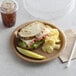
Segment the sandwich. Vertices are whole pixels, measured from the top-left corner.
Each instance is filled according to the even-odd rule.
[[[40,46],[43,45],[44,42],[46,37],[47,37],[49,32],[50,32],[46,27],[44,24],[44,23],[38,21],[34,21],[36,22],[33,22],[19,29],[17,33],[18,39],[19,37],[18,46],[20,47],[31,50],[36,49]]]

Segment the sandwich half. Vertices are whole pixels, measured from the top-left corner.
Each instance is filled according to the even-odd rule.
[[[29,24],[26,26],[18,30],[20,31],[17,32],[18,38],[19,36],[19,40],[18,44],[20,47],[32,50],[37,48],[44,43],[44,41],[46,37],[50,31],[46,28],[46,24],[45,26],[42,22],[37,21],[35,22],[34,22],[30,24]]]

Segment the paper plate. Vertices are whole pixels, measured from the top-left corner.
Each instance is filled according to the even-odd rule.
[[[39,22],[44,22],[42,23],[47,24],[52,27],[58,29],[60,34],[61,46],[59,50],[55,50],[51,53],[49,54],[42,51],[41,48],[39,48],[35,50],[32,51],[35,52],[46,57],[45,59],[41,60],[39,60],[27,57],[28,56],[25,56],[18,52],[16,48],[18,40],[16,37],[16,34],[19,29],[29,24],[30,23],[35,22],[33,21],[29,22],[28,22],[21,25],[15,29],[12,33],[10,40],[11,45],[12,49],[16,54],[18,56],[22,59],[28,62],[39,63],[41,63],[53,60],[58,57],[60,52],[64,49],[65,45],[65,36],[63,32],[57,27],[54,25],[53,24],[42,21]]]

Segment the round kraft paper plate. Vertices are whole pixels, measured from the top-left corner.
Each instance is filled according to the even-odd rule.
[[[49,54],[42,51],[41,48],[36,49],[38,50],[33,50],[33,52],[35,52],[46,57],[45,59],[41,60],[30,58],[23,55],[18,52],[16,48],[16,44],[18,40],[17,41],[16,35],[17,31],[21,28],[33,22],[35,21],[32,21],[30,22],[28,22],[23,24],[19,26],[12,32],[10,40],[11,45],[12,49],[16,54],[18,56],[22,59],[28,62],[39,63],[41,63],[53,60],[58,57],[60,52],[64,49],[65,45],[65,36],[62,30],[61,30],[57,27],[56,26],[56,25],[43,21],[40,21],[41,22],[50,26],[51,27],[55,28],[59,30],[60,35],[59,35],[61,42],[60,41],[61,46],[59,50],[55,50],[51,53]],[[34,20],[37,21],[38,21],[40,20]]]

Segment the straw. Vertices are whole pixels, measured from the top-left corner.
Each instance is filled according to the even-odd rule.
[[[73,54],[74,54],[76,45],[76,41],[75,39],[74,45],[72,50],[68,61],[66,66],[67,68],[70,67],[71,62]]]

